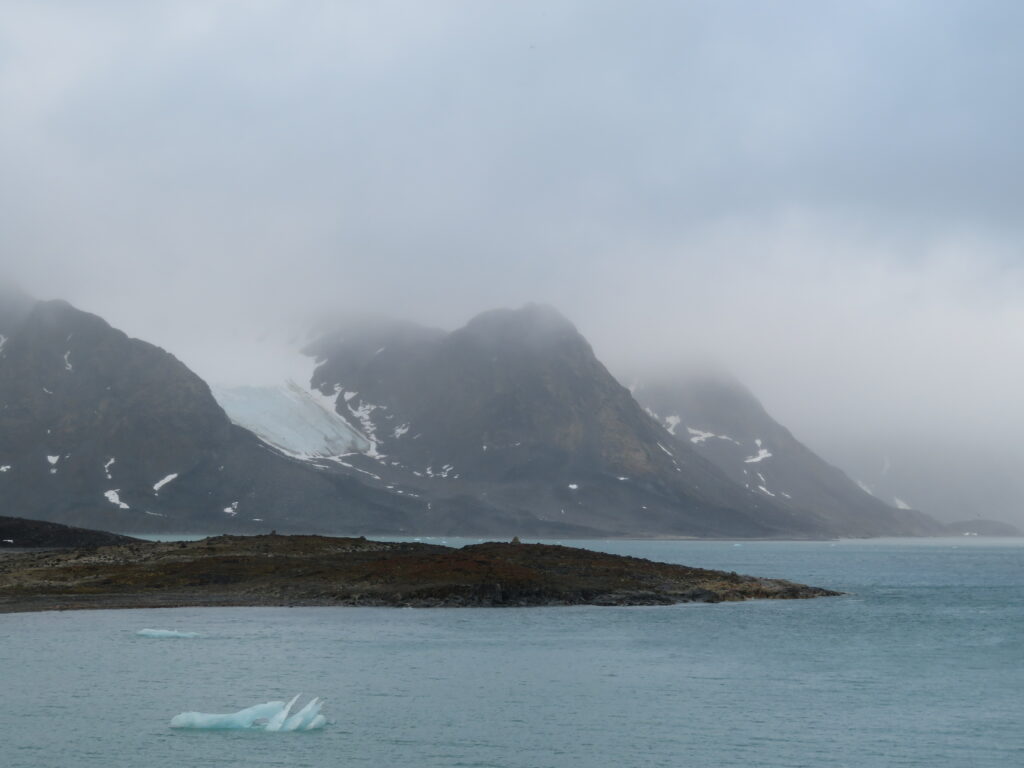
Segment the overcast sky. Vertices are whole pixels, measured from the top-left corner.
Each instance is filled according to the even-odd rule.
[[[291,328],[324,313],[370,309],[453,328],[480,310],[542,300],[563,310],[615,370],[711,355],[736,372],[783,423],[833,461],[921,444],[921,455],[987,452],[1005,465],[997,517],[1011,518],[1021,509],[1024,366],[1024,97],[1024,2],[887,1],[657,2],[432,0],[345,2],[9,2],[0,3],[0,266],[38,298],[63,297],[137,336],[164,346],[211,379],[258,368],[239,350],[268,329]]]

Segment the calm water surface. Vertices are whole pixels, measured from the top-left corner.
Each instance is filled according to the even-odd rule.
[[[489,766],[533,768],[575,766],[993,766],[1024,766],[1024,543],[1018,540],[949,539],[795,543],[594,541],[586,546],[663,560],[797,580],[850,592],[839,599],[645,608],[432,609],[181,609],[0,615],[0,764],[12,768],[119,766]],[[299,693],[327,697],[328,728],[314,733],[182,732],[168,729],[169,718],[182,711],[226,712]],[[135,635],[144,626],[202,632],[201,639],[155,640]]]

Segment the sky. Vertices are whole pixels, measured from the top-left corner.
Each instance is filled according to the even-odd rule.
[[[1024,66],[1024,4],[1014,1],[740,1],[462,0],[335,2],[20,2],[0,3],[0,271],[38,298],[63,298],[171,351],[209,379],[260,378],[275,365],[258,344],[338,313],[374,311],[454,329],[482,310],[537,301],[554,305],[575,322],[607,364],[619,374],[711,358],[734,372],[798,438],[864,479],[885,465],[905,469],[914,506],[1006,519],[1024,523],[1024,445],[1024,216],[1024,100],[1019,82]]]

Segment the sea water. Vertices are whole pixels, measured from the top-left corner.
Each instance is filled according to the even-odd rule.
[[[833,599],[631,608],[595,607],[504,609],[266,608],[132,610],[0,615],[0,765],[9,767],[356,766],[491,766],[531,768],[578,766],[850,766],[1005,767],[1024,765],[1024,541],[969,539],[814,542],[742,542],[622,541],[584,543],[612,552],[801,581],[850,593]],[[171,730],[170,719],[183,711],[230,713],[272,699],[288,700],[298,692],[324,698],[325,729],[309,732]],[[137,635],[139,629],[161,627],[198,633],[200,637],[165,639]]]

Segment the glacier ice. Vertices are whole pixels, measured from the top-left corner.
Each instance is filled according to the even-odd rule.
[[[332,399],[318,392],[289,381],[281,386],[238,386],[232,387],[214,386],[211,391],[232,422],[250,430],[264,442],[293,457],[306,460],[325,457],[336,457],[353,451],[365,452],[371,449],[371,442],[339,414]]]
[[[321,729],[326,723],[326,719],[320,712],[324,700],[317,698],[311,699],[303,708],[291,715],[291,711],[301,694],[298,694],[287,703],[282,701],[272,701],[256,705],[230,714],[210,714],[198,712],[184,712],[177,715],[170,722],[170,728],[205,730],[237,730],[252,729],[273,732],[307,731]]]
[[[201,636],[199,633],[195,632],[148,628],[143,628],[136,633],[137,635],[150,638],[197,638]]]

